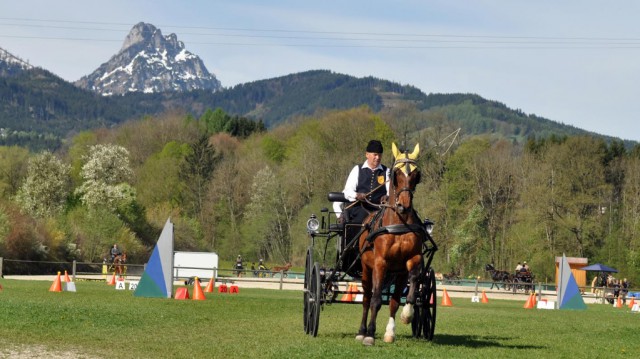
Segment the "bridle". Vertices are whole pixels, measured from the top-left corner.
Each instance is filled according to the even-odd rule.
[[[414,184],[413,188],[408,185],[410,181],[407,181],[407,185],[397,190],[395,185],[396,183],[396,171],[399,170],[403,171],[408,180],[409,175],[413,172],[417,170],[417,164],[415,160],[406,157],[404,158],[400,158],[395,161],[392,168],[390,182],[391,180],[392,185],[391,187],[393,192],[392,195],[395,199],[395,206],[386,205],[391,208],[398,214],[402,214],[412,207],[413,197],[417,183]],[[397,200],[402,192],[409,192],[409,207],[404,207],[403,205],[399,204]],[[411,169],[412,164],[415,168],[414,167],[413,171]]]
[[[401,170],[401,166],[398,168],[398,164],[402,165],[403,163],[405,168],[404,171],[407,177],[411,174],[411,165],[414,165],[416,168],[414,171],[417,169],[416,161],[408,158],[402,158],[395,161],[393,167],[394,169],[391,174],[391,179],[392,183],[395,183],[395,173],[396,169]],[[400,195],[401,193],[406,191],[410,193],[412,199],[415,191],[415,185],[413,189],[407,186],[397,191],[395,195]],[[395,186],[394,189],[395,192]]]

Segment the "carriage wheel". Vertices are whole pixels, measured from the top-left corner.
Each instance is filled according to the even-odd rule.
[[[414,337],[419,338],[421,337],[431,341],[433,338],[435,330],[436,318],[436,311],[437,303],[435,274],[433,268],[430,268],[426,274],[422,275],[418,285],[418,292],[414,316],[412,323],[412,333]]]
[[[321,307],[321,286],[320,267],[318,263],[315,263],[309,279],[308,302],[308,334],[316,337],[318,332],[320,311]]]
[[[303,322],[305,334],[309,334],[310,329],[309,326],[309,290],[308,292],[310,278],[312,269],[312,249],[310,246],[307,251],[305,266],[304,285],[303,290],[304,296],[303,300],[304,300]]]

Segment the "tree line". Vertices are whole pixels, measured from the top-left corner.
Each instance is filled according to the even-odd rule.
[[[423,150],[418,164],[424,176],[414,196],[418,213],[436,222],[434,236],[439,248],[433,264],[437,272],[455,271],[470,277],[485,276],[484,265],[492,262],[497,269],[511,270],[517,263],[527,260],[539,280],[554,281],[556,256],[588,257],[590,263],[601,262],[617,268],[632,281],[637,279],[640,266],[640,182],[640,147],[628,148],[622,143],[589,136],[543,136],[520,142],[497,136],[450,135],[457,129],[444,110],[436,113],[403,108],[377,113],[366,107],[340,111],[329,111],[282,124],[266,132],[264,124],[226,113],[221,109],[205,111],[199,118],[183,113],[168,112],[111,128],[81,132],[57,152],[32,152],[19,146],[0,146],[0,256],[13,259],[101,261],[114,242],[119,244],[133,261],[146,262],[163,225],[169,216],[175,224],[175,250],[214,251],[229,261],[239,254],[250,260],[263,258],[269,262],[303,264],[308,241],[305,229],[306,220],[323,207],[330,207],[325,198],[329,191],[340,191],[353,164],[364,162],[364,147],[371,138],[380,139],[385,147],[382,163],[391,164],[390,142],[412,146],[417,142]]]

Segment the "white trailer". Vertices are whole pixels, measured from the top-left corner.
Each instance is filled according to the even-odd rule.
[[[213,277],[217,279],[217,272],[219,260],[217,253],[211,252],[192,252],[174,251],[174,280],[185,280],[185,283],[192,284],[195,276],[199,278],[201,282],[207,281]]]

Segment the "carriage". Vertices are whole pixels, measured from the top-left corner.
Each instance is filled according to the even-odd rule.
[[[529,294],[530,291],[533,290],[533,284],[534,276],[531,271],[520,271],[515,273],[513,277],[512,283],[512,287],[514,292],[521,291],[525,292],[525,294]]]
[[[530,271],[518,271],[513,274],[503,270],[496,270],[493,264],[486,264],[485,269],[490,275],[493,281],[490,289],[493,289],[494,285],[499,290],[501,284],[505,290],[511,290],[515,293],[522,290],[527,295],[533,288],[534,274]]]
[[[415,210],[411,209],[412,223],[406,223],[382,225],[383,212],[396,210],[388,206],[380,209],[366,220],[364,225],[340,222],[334,212],[322,207],[319,217],[312,213],[306,224],[310,242],[306,255],[304,286],[304,302],[303,321],[305,333],[315,337],[318,333],[321,307],[339,303],[363,304],[363,319],[357,339],[362,340],[365,345],[372,345],[374,334],[369,333],[371,338],[364,337],[368,306],[379,296],[381,304],[388,305],[393,318],[399,303],[405,304],[401,318],[405,322],[404,312],[408,307],[413,308],[410,319],[413,337],[433,340],[436,320],[436,282],[435,273],[431,265],[437,246],[431,235],[433,224],[429,219],[420,220]],[[380,283],[371,285],[371,275],[362,267],[363,256],[374,256],[363,247],[370,243],[380,246],[375,237],[408,235],[418,237],[417,266],[407,274],[400,271],[387,271]],[[406,165],[405,172],[410,173],[408,163],[416,164],[405,151],[405,156],[397,155],[394,143],[394,158],[396,162],[392,171],[392,184],[390,188],[390,203],[394,203],[402,191],[410,192],[412,199],[414,189],[406,187],[399,190],[394,187],[400,181],[394,176],[402,177],[401,170],[395,176],[393,170]],[[342,192],[329,192],[328,202],[348,202]],[[366,330],[375,332],[375,319],[379,305],[376,310],[371,309],[371,322]],[[363,235],[363,229],[354,238],[348,238],[347,233],[354,227],[368,229]],[[351,292],[360,283],[363,288],[362,292],[355,293]],[[345,296],[356,300],[343,301]],[[379,221],[380,225],[376,226],[374,221]]]

